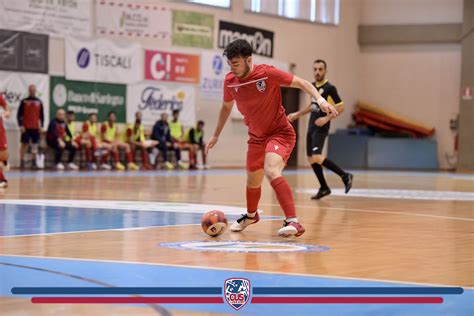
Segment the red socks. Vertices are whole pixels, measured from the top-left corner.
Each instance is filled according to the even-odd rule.
[[[108,154],[104,154],[101,159],[101,163],[104,164],[108,163],[109,154],[108,156]]]
[[[148,154],[146,150],[147,149],[142,149],[142,163],[145,165],[149,164],[148,158]]]
[[[118,151],[114,151],[113,154],[113,156],[115,163],[119,163],[120,161],[119,155]]]
[[[88,162],[92,162],[91,151],[91,149],[89,148],[85,148],[86,161]]]
[[[2,169],[0,169],[0,180],[2,181],[6,181],[6,179]]]
[[[133,162],[133,156],[131,151],[126,153],[127,163],[129,163]]]
[[[246,191],[247,211],[249,213],[253,213],[258,210],[258,205],[261,195],[261,187],[255,188],[251,188],[247,187]]]
[[[286,218],[295,218],[296,214],[293,196],[291,189],[287,182],[285,178],[281,176],[270,182],[275,192],[278,201],[281,207],[285,214]]]

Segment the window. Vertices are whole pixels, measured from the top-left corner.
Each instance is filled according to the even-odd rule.
[[[251,12],[265,14],[274,15],[291,19],[302,20],[326,24],[339,25],[339,12],[340,0],[245,0],[245,9]]]
[[[230,8],[230,1],[232,0],[184,0],[187,2],[201,4],[207,5],[220,7],[223,8]]]

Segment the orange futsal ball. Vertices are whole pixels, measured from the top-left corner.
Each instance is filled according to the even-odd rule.
[[[216,237],[222,234],[226,230],[228,223],[227,219],[222,211],[217,210],[213,210],[204,214],[201,220],[201,224],[203,231],[207,234],[212,237]]]

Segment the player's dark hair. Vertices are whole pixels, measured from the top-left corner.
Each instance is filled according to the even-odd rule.
[[[97,113],[92,113],[88,114],[89,119],[90,118],[95,115],[96,117],[97,115]]]
[[[178,109],[172,111],[172,115],[179,114],[180,112],[180,110],[176,110]]]
[[[320,59],[318,59],[314,61],[313,65],[317,63],[321,63],[324,64],[324,68],[327,69],[327,64],[324,60]]]
[[[116,112],[114,111],[110,111],[109,113],[108,111],[107,117],[111,117],[109,116],[113,114],[116,115]]]
[[[200,120],[199,120],[197,124],[200,125],[204,125],[205,124],[204,121]]]
[[[66,115],[73,115],[76,113],[74,111],[70,110],[69,109],[66,113]]]
[[[252,48],[250,44],[245,40],[241,39],[237,39],[226,46],[224,50],[223,55],[227,57],[228,60],[230,60],[237,57],[248,57],[252,55]]]

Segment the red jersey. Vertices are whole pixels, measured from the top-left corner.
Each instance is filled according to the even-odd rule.
[[[7,104],[2,94],[0,94],[0,107],[2,107],[5,111],[7,108]],[[2,126],[3,128],[3,120],[1,116],[0,117],[0,123]]]
[[[0,151],[6,150],[7,149],[7,145],[6,134],[3,124],[3,120],[0,115]],[[6,110],[7,108],[7,104],[5,100],[1,94],[0,95],[0,106]]]
[[[259,65],[255,65],[249,76],[244,79],[240,79],[230,72],[226,76],[224,84],[224,102],[236,101],[238,110],[241,112],[245,119],[245,123],[249,128],[249,135],[256,138],[263,138],[271,135],[274,131],[291,126],[287,119],[282,103],[280,86],[290,86],[293,79],[293,74],[287,73],[277,69],[272,66],[263,64]]]
[[[43,107],[41,100],[35,97],[30,97],[23,99],[20,104],[17,115],[18,122],[19,126],[23,126],[27,129],[33,129],[35,130],[40,128],[40,120],[43,127],[44,118]]]

